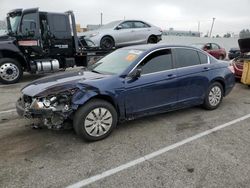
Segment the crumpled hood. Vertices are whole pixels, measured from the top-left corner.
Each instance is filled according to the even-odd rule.
[[[86,81],[100,79],[108,76],[109,75],[104,75],[82,70],[81,71],[77,71],[65,73],[61,73],[54,75],[45,77],[34,81],[27,85],[22,89],[22,93],[29,96],[34,97],[41,97],[46,96],[52,94],[56,94],[64,91],[67,90],[76,88],[78,86],[76,86],[79,81],[83,82]]]

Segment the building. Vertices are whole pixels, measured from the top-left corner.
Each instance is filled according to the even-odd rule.
[[[0,21],[0,30],[5,30],[6,28],[6,22],[1,20]]]
[[[201,33],[199,32],[193,31],[189,31],[175,30],[172,28],[168,29],[170,30],[165,30],[163,31],[163,35],[172,36],[186,36],[197,37],[201,37]]]
[[[102,26],[100,25],[87,25],[87,30],[89,31],[98,29]]]

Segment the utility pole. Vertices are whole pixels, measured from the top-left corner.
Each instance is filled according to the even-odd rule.
[[[103,13],[101,11],[101,27],[103,24]]]
[[[213,18],[213,20],[211,28],[209,37],[211,38],[212,34],[212,32],[214,24],[216,18]]]
[[[198,32],[200,32],[200,21],[198,21]]]

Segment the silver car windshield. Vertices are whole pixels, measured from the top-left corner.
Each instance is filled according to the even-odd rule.
[[[109,29],[113,28],[118,25],[121,21],[115,21],[111,22],[100,27],[100,29]]]
[[[90,68],[91,71],[96,72],[103,74],[119,74],[121,73],[129,67],[129,65],[138,59],[138,58],[143,51],[141,50],[121,49],[119,50],[117,50],[110,54],[106,56],[94,64],[92,68]]]

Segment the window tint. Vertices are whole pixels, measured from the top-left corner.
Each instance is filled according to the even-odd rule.
[[[217,44],[212,44],[212,49],[216,50],[220,48],[219,47]]]
[[[29,31],[35,31],[36,29],[36,13],[32,13],[30,14],[26,14],[23,16],[21,29],[24,34],[25,34]]]
[[[122,27],[122,29],[126,29],[133,28],[133,22],[122,22],[124,23],[120,24]]]
[[[140,66],[142,69],[142,74],[147,74],[162,71],[172,69],[172,58],[171,51],[169,50],[161,50],[156,52],[155,52],[147,57],[142,63]]]
[[[136,21],[138,22],[134,22],[135,29],[136,28],[143,28],[150,27],[148,25],[142,22]]]
[[[53,21],[54,26],[54,30],[57,32],[63,32],[67,31],[67,27],[66,23],[68,23],[66,19],[65,15],[53,15],[52,19]]]
[[[175,49],[176,55],[176,67],[178,68],[182,67],[186,67],[195,65],[199,65],[200,63],[199,57],[197,51],[189,49],[180,49],[182,48],[178,49],[179,48]]]
[[[200,52],[198,52],[201,64],[207,64],[208,62],[208,56]]]

